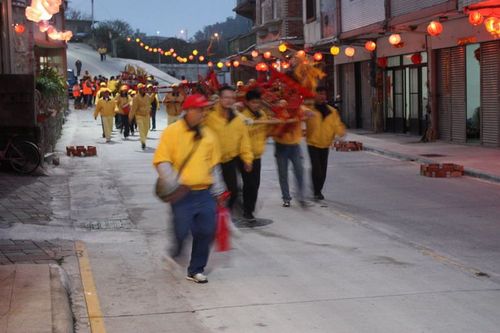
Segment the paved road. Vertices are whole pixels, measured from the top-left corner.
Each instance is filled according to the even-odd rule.
[[[500,282],[500,205],[500,185],[468,177],[443,179],[427,178],[419,175],[419,165],[415,163],[403,162],[368,153],[336,153],[330,156],[329,174],[325,194],[332,207],[353,216],[356,220],[416,246],[427,247],[448,257],[466,269],[487,273]]]
[[[459,213],[451,208],[442,211],[440,219],[426,218],[433,209],[453,204],[460,211],[480,201],[478,197],[483,194],[492,201],[498,187],[471,179],[432,181],[416,176],[415,166],[364,153],[334,154],[326,194],[330,207],[313,206],[307,212],[295,207],[282,209],[271,148],[265,156],[259,215],[275,222],[263,228],[242,230],[242,237],[233,241],[233,250],[228,253],[215,253],[211,256],[208,285],[197,285],[184,279],[184,274],[168,267],[163,260],[168,238],[169,208],[155,199],[151,191],[156,177],[150,161],[160,132],[151,132],[150,148],[143,152],[136,137],[123,142],[116,133],[112,144],[104,144],[99,123],[92,120],[90,111],[75,111],[71,115],[58,146],[59,151],[69,144],[97,144],[99,156],[94,158],[61,158],[61,169],[68,177],[68,226],[33,230],[42,238],[43,233],[86,241],[99,297],[108,332],[411,332],[497,332],[499,325],[500,287],[493,279],[478,276],[461,265],[468,259],[454,252],[478,243],[466,242],[482,235],[470,233],[465,220],[454,221]],[[477,249],[475,256],[492,257],[488,266],[474,262],[469,265],[493,274],[495,252]],[[82,297],[76,297],[75,308],[79,332],[86,332]],[[462,245],[450,244],[451,235],[441,235],[447,223],[453,223],[453,238]],[[438,190],[445,193],[443,201],[436,203],[431,199],[438,197]],[[158,128],[164,128],[166,121],[162,111]],[[492,242],[495,235],[493,230],[488,233],[485,242]],[[416,215],[420,210],[425,211],[421,219],[407,217]],[[453,254],[459,263],[439,254]],[[11,232],[28,232],[24,226]]]

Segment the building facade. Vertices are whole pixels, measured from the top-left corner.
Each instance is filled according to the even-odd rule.
[[[303,0],[303,7],[313,9],[315,15],[304,15],[304,35],[306,47],[325,49],[337,44],[341,49],[340,54],[334,57],[334,74],[329,77],[334,83],[334,93],[342,96],[342,117],[351,128],[423,135],[425,131],[435,138],[458,143],[473,143],[496,147],[500,147],[500,78],[500,41],[498,36],[487,32],[483,24],[475,26],[469,22],[468,14],[472,11],[480,11],[485,16],[500,14],[500,1],[392,0]],[[426,29],[431,21],[440,22],[443,32],[432,37]],[[371,52],[364,48],[367,41],[376,42],[376,50]],[[400,43],[391,44],[389,38],[393,34],[399,34]],[[343,53],[348,46],[354,49],[354,55],[348,56]]]
[[[52,150],[62,127],[62,121],[63,113],[43,114],[44,110],[40,110],[38,101],[35,97],[35,79],[42,69],[48,67],[55,68],[60,75],[65,79],[67,74],[66,45],[64,41],[49,39],[47,32],[40,32],[40,24],[29,21],[25,16],[26,7],[30,5],[30,1],[22,0],[0,0],[1,15],[0,20],[0,141],[4,141],[12,135],[20,135],[36,142],[44,153]],[[51,20],[43,24],[50,25],[59,31],[65,31],[64,11],[67,3],[63,1],[58,14],[52,16]]]

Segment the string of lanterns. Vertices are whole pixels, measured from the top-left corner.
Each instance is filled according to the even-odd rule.
[[[135,42],[139,47],[143,49],[147,52],[154,53],[158,53],[166,57],[171,57],[175,59],[180,63],[187,63],[188,61],[192,61],[196,60],[196,61],[201,63],[205,61],[206,57],[203,55],[199,54],[199,51],[195,49],[189,56],[185,57],[180,56],[175,50],[176,49],[171,48],[168,50],[164,50],[158,47],[154,47],[147,44],[139,38],[134,39],[131,37],[126,37],[127,42]],[[209,62],[208,65],[212,64],[213,67],[213,63]]]
[[[493,10],[486,14],[480,11],[471,11],[469,14],[469,23],[474,26],[478,26],[484,23],[486,31],[496,38],[500,38],[500,12]],[[174,49],[166,50],[159,48],[154,48],[144,43],[138,37],[134,41],[148,52],[159,53],[165,56],[171,56],[181,63],[186,63],[189,61],[195,61],[204,62],[205,58],[203,55],[197,56],[199,51],[195,50],[187,57],[183,57],[177,54]],[[258,71],[267,71],[269,68],[269,64],[264,61],[274,60],[272,54],[269,50],[262,53],[254,49],[250,54],[252,60],[257,61],[260,56],[263,61],[257,63],[254,68]],[[218,62],[208,61],[207,65],[211,68],[215,66],[220,69],[233,67],[237,69],[241,64],[249,62],[248,56],[241,56],[239,59],[225,62],[219,61]],[[331,55],[336,56],[340,55],[343,47],[344,55],[350,58],[354,57],[357,51],[355,47],[351,46],[342,47],[338,45],[332,45],[329,51]],[[426,26],[426,32],[432,37],[437,37],[442,34],[444,28],[441,22],[433,20]],[[394,48],[400,48],[406,46],[400,33],[392,33],[387,40]],[[275,59],[270,65],[277,69],[289,69],[290,63],[285,59]],[[377,42],[373,40],[367,40],[364,45],[364,49],[368,52],[374,52],[377,48]],[[299,50],[294,53],[297,57],[303,59],[304,62],[308,62],[306,50]],[[321,62],[324,57],[322,52],[315,52],[311,57],[314,62]],[[281,54],[287,52],[289,48],[286,43],[282,43],[278,46],[278,50]],[[422,61],[420,53],[415,53],[411,59],[413,63],[419,63]],[[379,66],[384,67],[384,58],[380,58]],[[127,41],[131,42],[133,38],[127,37]]]

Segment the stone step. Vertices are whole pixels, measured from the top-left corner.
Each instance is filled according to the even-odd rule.
[[[49,265],[45,264],[17,264],[15,265],[0,265],[0,333],[16,333],[20,332],[27,333],[52,333],[52,309],[50,272]]]

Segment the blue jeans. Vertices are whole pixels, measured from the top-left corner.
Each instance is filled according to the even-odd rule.
[[[277,143],[275,143],[275,155],[277,163],[280,187],[282,194],[282,198],[285,202],[291,200],[288,181],[288,161],[290,160],[292,163],[297,186],[297,198],[300,202],[304,200],[304,182],[303,173],[304,173],[301,149],[299,144],[288,145]]]
[[[214,238],[216,227],[216,205],[215,200],[208,190],[202,190],[200,191],[191,191],[184,197],[180,200],[172,204],[172,208],[175,236],[177,242],[174,256],[179,255],[182,249],[182,246],[190,231],[192,235],[193,240],[190,264],[188,268],[188,274],[192,275],[203,272],[208,260],[211,245]]]

